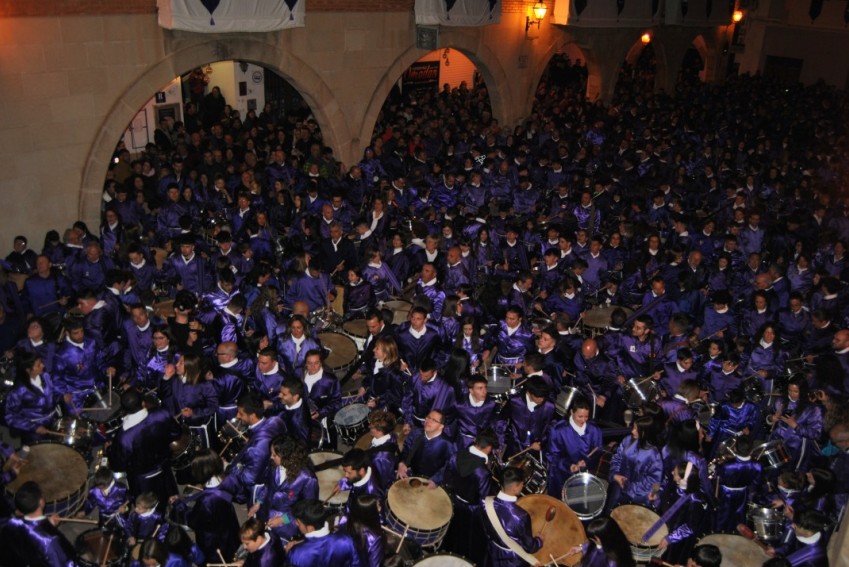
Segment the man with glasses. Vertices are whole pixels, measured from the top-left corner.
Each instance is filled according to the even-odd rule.
[[[417,428],[406,438],[398,467],[397,476],[401,479],[411,476],[432,477],[456,451],[455,445],[442,434],[444,429],[444,415],[439,410],[431,410],[425,418],[422,429]]]

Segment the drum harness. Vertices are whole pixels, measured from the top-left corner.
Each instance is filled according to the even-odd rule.
[[[527,552],[507,534],[497,515],[494,505],[494,497],[490,496],[484,500],[484,507],[489,521],[501,540],[504,546],[498,545],[498,543],[494,542],[498,547],[506,551],[511,551],[517,555],[530,565],[535,565],[539,562],[535,557]]]

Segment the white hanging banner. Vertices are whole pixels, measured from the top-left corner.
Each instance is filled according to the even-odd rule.
[[[470,26],[482,26],[500,23],[502,5],[501,0],[416,0],[415,7],[416,25]]]
[[[157,0],[159,26],[168,29],[173,29],[204,33],[253,32],[265,32],[298,27],[304,27],[305,0]]]

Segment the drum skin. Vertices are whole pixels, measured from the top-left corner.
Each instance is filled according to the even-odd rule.
[[[552,507],[557,511],[554,518],[545,529],[545,541],[543,547],[533,555],[544,565],[550,564],[552,556],[556,558],[567,554],[572,547],[580,545],[586,541],[586,535],[583,525],[577,516],[564,502],[547,495],[535,494],[522,497],[517,501],[517,505],[528,512],[531,516],[532,532],[535,535],[539,534],[545,524],[547,512]],[[571,566],[578,564],[583,556],[579,553],[562,559],[557,563]]]
[[[422,531],[432,531],[437,530],[448,525],[453,514],[453,506],[449,496],[440,486],[435,489],[429,489],[427,479],[415,478],[410,478],[397,481],[390,488],[387,498],[387,505],[397,519],[412,528]]]
[[[12,495],[26,481],[36,481],[41,488],[46,502],[45,512],[49,514],[54,512],[66,517],[74,514],[84,503],[88,487],[88,467],[83,457],[74,449],[58,443],[43,443],[32,445],[29,457],[16,479],[7,485],[7,491]]]
[[[652,510],[643,506],[626,504],[628,505],[621,505],[611,511],[611,516],[619,525],[629,542],[634,545],[649,547],[655,547],[660,544],[661,540],[669,534],[667,526],[663,525],[657,530],[647,542],[642,542],[642,537],[660,517]]]
[[[340,333],[334,332],[322,332],[317,335],[320,344],[329,352],[324,362],[329,367],[335,371],[344,371],[352,365],[356,359],[358,354],[358,350],[356,344],[353,339]]]
[[[318,480],[319,488],[319,499],[323,502],[328,499],[338,485],[338,481],[345,476],[341,465],[336,467],[323,470],[315,473]],[[315,452],[309,454],[310,460],[315,467],[329,461],[341,459],[342,455],[337,453],[327,452]],[[341,508],[347,502],[350,491],[340,491],[339,493],[328,500],[327,503],[330,507]]]

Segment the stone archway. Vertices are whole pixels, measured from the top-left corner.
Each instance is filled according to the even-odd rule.
[[[510,87],[507,75],[494,53],[482,43],[482,38],[451,30],[441,32],[439,49],[451,48],[459,50],[475,64],[486,84],[494,117],[498,119],[502,125],[510,125],[522,114],[514,107],[515,96]],[[421,57],[426,52],[413,46],[404,51],[389,67],[376,84],[359,128],[358,140],[365,144],[370,142],[378,115],[389,93],[406,69]]]
[[[568,37],[561,41],[555,42],[551,45],[532,72],[527,100],[529,105],[524,114],[529,115],[539,83],[545,71],[554,55],[565,50],[569,52],[571,58],[572,54],[580,53],[582,60],[587,68],[588,75],[586,96],[593,101],[601,96],[600,86],[603,82],[602,67],[598,60],[597,55],[592,49],[585,48],[575,39]]]
[[[103,121],[87,157],[83,170],[78,217],[94,226],[99,225],[99,220],[103,182],[116,144],[139,109],[165,84],[193,68],[224,59],[236,59],[264,66],[279,74],[297,89],[310,106],[323,134],[326,143],[340,153],[346,152],[353,139],[344,114],[333,93],[317,72],[295,56],[273,45],[244,37],[228,38],[213,38],[175,50],[137,77],[117,99]]]

